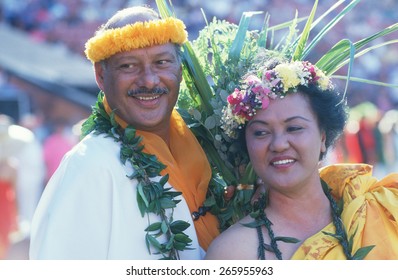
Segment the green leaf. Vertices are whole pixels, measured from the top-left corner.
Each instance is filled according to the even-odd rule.
[[[176,241],[177,240],[174,240],[174,244],[173,245],[175,249],[181,251],[187,249],[187,246],[189,246],[189,244],[184,243]]]
[[[309,55],[309,54],[312,50],[324,37],[342,18],[358,4],[360,0],[354,0],[346,7],[335,17],[332,20],[328,21],[327,25],[321,30],[320,30],[311,42],[305,49],[302,55],[302,59],[303,59]],[[317,20],[313,25],[312,28],[322,19],[329,13],[339,6],[342,3],[346,1],[341,0],[335,4],[325,13],[320,17]]]
[[[395,84],[385,83],[373,80],[366,79],[355,77],[350,77],[349,80],[350,81],[363,83],[377,86],[381,86],[394,88],[398,88],[398,84]],[[348,77],[346,76],[336,75],[332,75],[332,78],[337,79],[348,80]]]
[[[357,229],[356,229],[353,235],[351,235],[348,241],[348,251],[351,252],[352,252],[354,240],[353,239]]]
[[[363,51],[357,52],[355,53],[354,58],[357,58],[369,52],[370,51],[383,47],[387,45],[394,44],[398,43],[398,40],[392,40],[377,44],[376,44],[367,48],[362,50]],[[350,59],[345,59],[336,66],[337,70],[338,69],[347,64],[349,60]],[[347,76],[347,80],[351,80],[351,78]],[[350,55],[351,57],[349,58],[353,60],[351,53]],[[388,86],[388,84],[385,84],[385,86]],[[383,84],[382,82],[381,85]],[[355,48],[355,45],[354,46]]]
[[[159,200],[160,204],[160,207],[164,209],[174,208],[176,205],[176,203],[172,200],[168,198],[163,197]]]
[[[189,227],[190,225],[189,223],[184,221],[178,220],[173,222],[170,225],[171,232],[174,234],[181,233]]]
[[[147,205],[144,201],[140,195],[137,195],[137,204],[140,211],[142,217],[144,217],[145,214],[147,210]]]
[[[209,116],[205,121],[204,125],[206,128],[206,129],[210,130],[215,128],[216,126],[216,120],[214,116]]]
[[[371,245],[369,246],[363,247],[357,250],[353,256],[353,260],[361,260],[365,259],[365,258],[368,254],[375,246],[376,245]]]
[[[247,32],[250,24],[251,19],[253,15],[261,14],[264,12],[258,11],[256,12],[243,12],[239,24],[238,31],[229,51],[229,58],[233,61],[238,61],[240,57],[241,50],[242,50],[246,35]]]
[[[328,74],[329,74],[329,69],[333,67],[328,65],[330,65],[335,61],[338,56],[339,55],[345,51],[350,48],[351,42],[351,41],[347,39],[343,39],[337,43],[326,53],[316,62],[316,66],[321,69]],[[337,64],[341,62],[339,59],[336,64],[335,62],[333,65]]]
[[[206,207],[211,207],[217,204],[216,200],[214,196],[211,196],[207,197],[203,204]]]
[[[129,126],[125,128],[124,134],[128,142],[129,142],[133,141],[135,137],[136,131],[133,127]]]
[[[326,72],[329,76],[333,74],[342,67],[348,63],[351,55],[351,44],[348,39],[344,39],[339,42],[330,49],[327,53],[322,56],[316,64],[319,68]],[[362,48],[369,44],[371,42],[377,39],[387,35],[398,30],[398,22],[380,31],[353,44],[356,52],[355,57],[358,57],[358,55],[367,52],[367,51],[362,52]],[[373,50],[387,44],[397,43],[393,40],[387,43],[383,43],[376,46],[369,48]],[[359,54],[359,49],[361,51]]]
[[[318,3],[318,0],[315,0],[315,2],[312,9],[309,17],[302,33],[301,36],[292,58],[293,61],[300,60],[301,60],[302,56],[303,53],[308,40],[309,34],[311,29],[311,25],[313,21],[317,7]]]
[[[275,237],[275,241],[281,241],[287,243],[296,243],[300,242],[300,240],[296,238],[290,237]]]
[[[345,239],[341,236],[336,234],[335,234],[323,231],[322,232],[323,234],[331,236],[335,238],[340,242]]]
[[[174,235],[172,235],[166,244],[166,250],[171,250],[173,248],[174,242]]]
[[[163,248],[162,247],[158,240],[156,238],[149,234],[147,234],[146,237],[146,241],[154,247],[159,250]]]
[[[167,233],[168,231],[168,226],[166,222],[167,221],[162,221],[161,224],[161,232],[163,233]]]
[[[255,172],[251,163],[250,161],[245,168],[244,174],[241,179],[241,183],[243,184],[247,184],[251,185],[254,184],[257,177],[256,173]]]
[[[260,48],[266,48],[267,40],[268,39],[269,25],[270,15],[267,13],[266,13],[263,26],[259,35],[259,37],[257,43]]]
[[[256,228],[265,224],[264,223],[262,220],[257,220],[249,223],[242,223],[243,226],[251,228]]]
[[[155,1],[158,8],[160,14],[162,18],[173,17],[175,16],[174,13],[164,0],[157,0]]]
[[[174,239],[179,242],[187,244],[191,243],[193,241],[185,234],[181,233],[177,233],[176,235],[175,233]]]
[[[167,174],[163,176],[159,181],[159,183],[163,190],[163,186],[167,183],[169,178],[169,174]]]
[[[142,182],[138,182],[137,187],[139,197],[140,197],[145,204],[146,207],[148,207],[149,203],[147,199],[146,195],[144,191],[144,186]]]
[[[183,45],[183,62],[184,66],[183,71],[187,71],[192,78],[194,84],[200,97],[201,105],[203,111],[208,115],[213,114],[213,109],[210,103],[210,101],[213,96],[213,92],[208,82],[201,66],[197,58],[195,53],[192,48],[191,44],[188,42]]]
[[[160,230],[162,223],[160,222],[156,222],[151,224],[144,230],[149,232],[151,231],[155,231]]]
[[[198,110],[194,109],[192,110],[192,114],[195,120],[200,121],[201,121],[202,115]]]
[[[275,252],[271,245],[267,244],[263,244],[261,245],[264,250],[274,253]],[[261,249],[260,247],[259,250]]]

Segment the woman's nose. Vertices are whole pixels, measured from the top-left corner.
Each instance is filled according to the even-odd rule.
[[[285,150],[289,148],[290,145],[288,137],[283,133],[277,133],[273,135],[270,147],[272,151],[276,152],[280,152]]]

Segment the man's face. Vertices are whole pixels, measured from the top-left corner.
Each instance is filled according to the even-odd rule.
[[[182,78],[182,67],[174,44],[170,44],[159,45],[116,54],[106,60],[104,64],[96,63],[95,66],[97,82],[100,88],[105,94],[110,107],[122,119],[139,130],[149,131],[155,133],[168,129],[170,117],[172,111],[177,101],[179,89]]]

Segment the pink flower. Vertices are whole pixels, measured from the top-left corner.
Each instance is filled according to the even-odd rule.
[[[239,89],[235,88],[234,92],[227,97],[227,100],[229,104],[234,105],[239,104],[241,102],[242,98],[242,94]]]
[[[250,86],[255,85],[261,83],[261,81],[257,76],[253,75],[249,75],[245,80],[246,83]]]
[[[264,89],[261,84],[258,84],[254,86],[251,88],[251,91],[257,94],[262,93],[263,93]]]
[[[264,109],[266,109],[268,106],[270,102],[270,98],[266,95],[261,95],[261,100],[262,104],[261,108]]]

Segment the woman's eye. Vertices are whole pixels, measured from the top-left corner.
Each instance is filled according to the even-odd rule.
[[[254,136],[258,137],[265,136],[269,134],[269,132],[262,130],[257,130],[253,132]]]
[[[293,132],[298,131],[302,129],[302,127],[296,126],[291,126],[293,127],[288,127],[287,131],[289,132]]]

